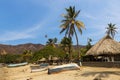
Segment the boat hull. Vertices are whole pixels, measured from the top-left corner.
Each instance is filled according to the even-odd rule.
[[[12,64],[9,64],[6,66],[11,67],[16,67],[23,66],[28,64],[28,62],[25,62],[23,63]]]
[[[47,63],[43,63],[41,64],[39,65],[41,66],[30,66],[31,70],[31,74],[33,72],[40,72],[48,69],[49,64]]]
[[[54,68],[49,68],[48,70],[48,74],[52,74],[57,73],[64,71],[73,70],[80,70],[80,68],[77,64],[73,63],[69,64],[66,64],[58,66],[52,67]]]

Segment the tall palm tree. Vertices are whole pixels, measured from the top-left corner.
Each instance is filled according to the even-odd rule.
[[[106,32],[109,36],[110,34],[113,39],[114,39],[115,33],[117,33],[116,29],[117,29],[115,26],[115,24],[109,23],[107,29],[106,27],[107,31]]]
[[[77,43],[77,46],[79,49],[78,44],[79,46],[78,38],[76,30],[76,27],[82,35],[82,29],[80,28],[84,28],[84,23],[80,21],[76,20],[76,17],[77,19],[79,12],[80,14],[80,10],[76,11],[74,6],[72,7],[71,5],[68,9],[67,7],[66,10],[67,14],[63,15],[64,19],[60,22],[62,22],[61,26],[62,30],[59,32],[61,33],[65,32],[65,37],[67,37],[71,39],[72,39],[73,35],[75,35]],[[78,57],[80,57],[80,53],[78,53]]]

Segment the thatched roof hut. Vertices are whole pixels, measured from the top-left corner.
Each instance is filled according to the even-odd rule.
[[[59,60],[59,58],[57,57],[52,57],[52,60]]]
[[[42,62],[46,61],[46,58],[42,58],[39,60],[38,61]]]
[[[113,55],[120,54],[120,43],[114,40],[108,35],[107,35],[104,37],[99,41],[89,50],[88,51],[86,54],[87,55],[91,55],[95,56],[100,55]]]

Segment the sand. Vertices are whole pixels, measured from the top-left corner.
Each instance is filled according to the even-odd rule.
[[[96,67],[89,67],[83,66],[79,69],[81,70],[78,70],[66,71],[55,74],[48,75],[47,73],[47,69],[46,71],[38,72],[31,73],[30,66],[31,65],[28,65],[24,66],[12,68],[10,68],[4,67],[0,68],[0,80],[95,80],[95,78],[101,78],[101,80],[120,80],[120,68],[112,68]]]

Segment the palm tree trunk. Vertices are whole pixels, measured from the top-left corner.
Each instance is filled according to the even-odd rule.
[[[74,27],[75,35],[77,43],[78,55],[78,65],[81,66],[82,66],[81,62],[81,58],[80,60],[81,57],[80,54],[79,45],[77,33],[76,32]]]
[[[69,45],[68,48],[69,48],[68,53],[69,51],[69,62],[72,62],[72,56],[71,49],[71,45]],[[71,39],[73,38],[69,37],[70,40],[73,41]]]

